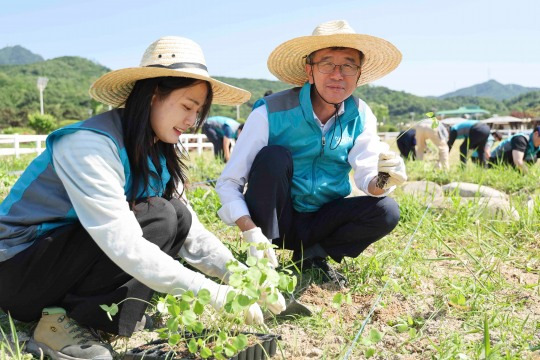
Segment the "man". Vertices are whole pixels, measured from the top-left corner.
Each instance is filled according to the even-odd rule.
[[[516,134],[502,141],[491,153],[490,161],[493,163],[503,163],[510,164],[524,172],[527,172],[526,162],[533,164],[536,163],[540,149],[540,126],[537,126],[530,135],[523,133]]]
[[[489,162],[491,155],[491,149],[496,141],[498,142],[502,140],[502,135],[498,132],[497,131],[489,135],[488,139],[484,148],[485,160]],[[474,151],[471,155],[471,158],[472,162],[477,164],[479,162],[478,157],[478,151]]]
[[[476,120],[466,120],[451,127],[448,143],[449,152],[450,151],[456,139],[465,139],[460,147],[460,159],[463,166],[467,161],[468,149],[477,150],[479,155],[478,160],[480,165],[486,165],[487,160],[483,150],[487,142],[491,130],[487,124],[479,122]]]
[[[447,128],[444,124],[440,123],[433,129],[433,119],[425,119],[417,124],[415,127],[416,133],[416,141],[417,145],[416,156],[419,160],[423,160],[425,150],[426,146],[426,142],[428,139],[438,147],[439,155],[438,168],[448,170],[449,168],[449,151],[447,143],[449,136]]]
[[[206,122],[202,127],[202,131],[207,137],[214,147],[214,157],[223,159],[225,162],[229,161],[232,145],[231,140],[235,140],[238,135],[238,130],[240,126],[240,123],[230,118],[222,116],[214,116],[208,118]]]
[[[333,21],[319,25],[311,36],[296,38],[282,44],[273,51],[268,60],[269,69],[278,79],[298,87],[263,97],[263,105],[255,109],[249,116],[234,153],[218,181],[216,188],[223,206],[218,212],[223,221],[230,225],[236,224],[242,231],[244,240],[252,244],[249,252],[254,256],[268,258],[271,264],[278,265],[274,250],[262,247],[271,243],[294,251],[293,258],[300,266],[320,269],[329,279],[342,282],[342,276],[330,268],[326,260],[328,256],[340,263],[344,256],[356,257],[369,245],[391,232],[399,221],[399,208],[394,200],[385,196],[406,180],[405,167],[402,159],[381,143],[376,133],[376,119],[367,103],[351,95],[357,87],[382,77],[398,66],[402,55],[391,43],[371,36],[356,34],[346,21]],[[356,186],[370,196],[346,198],[351,191],[349,175],[352,166]],[[389,174],[388,182],[377,185],[378,171]],[[248,186],[245,196],[242,191],[247,182]]]
[[[414,129],[410,129],[401,131],[398,135],[396,142],[401,155],[405,159],[409,158],[413,160],[415,159],[415,152],[416,138],[415,140],[416,130]]]

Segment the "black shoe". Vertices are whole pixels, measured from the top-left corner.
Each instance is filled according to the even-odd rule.
[[[292,259],[293,261],[300,270],[304,272],[310,270],[321,274],[324,282],[332,282],[337,284],[343,287],[349,285],[346,277],[327,262],[326,258],[319,257],[303,259],[295,252]]]

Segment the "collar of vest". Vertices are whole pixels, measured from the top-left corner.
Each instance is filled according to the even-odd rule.
[[[340,119],[345,123],[352,120],[357,118],[359,115],[358,107],[359,105],[359,99],[351,94],[344,102],[344,107],[345,111],[341,116],[340,114]],[[300,91],[299,97],[300,101],[300,105],[305,116],[310,116],[314,113],[312,104],[311,99],[311,84],[307,81],[302,87]]]

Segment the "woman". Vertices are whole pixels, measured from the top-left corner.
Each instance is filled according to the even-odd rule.
[[[192,212],[181,199],[187,170],[176,144],[179,136],[189,128],[200,127],[208,113],[211,103],[230,105],[241,104],[249,99],[250,93],[209,77],[201,48],[191,40],[179,37],[164,37],[151,44],[144,54],[139,67],[122,69],[105,74],[92,85],[89,93],[97,100],[119,108],[54,132],[47,138],[47,150],[31,163],[0,207],[0,307],[14,318],[23,321],[39,321],[27,349],[36,353],[42,351],[54,359],[111,359],[111,348],[99,340],[89,328],[129,337],[145,312],[146,304],[140,301],[125,301],[111,322],[99,305],[117,303],[127,298],[150,300],[154,291],[177,294],[190,289],[194,294],[204,287],[212,293],[212,306],[220,310],[230,289],[184,267],[171,257],[181,254],[192,264],[214,276],[225,277],[225,264],[232,256],[217,239],[206,246],[196,242],[209,238],[196,218],[192,227]],[[246,322],[262,323],[262,312],[256,303],[246,313]],[[280,312],[285,306],[281,298],[271,311]],[[212,265],[200,260],[205,257],[211,260]]]

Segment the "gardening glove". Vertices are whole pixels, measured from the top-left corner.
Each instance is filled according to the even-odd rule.
[[[210,293],[210,303],[216,311],[221,311],[223,308],[226,302],[227,295],[230,291],[234,291],[232,287],[227,285],[220,285],[206,278],[201,286],[201,289],[206,288]],[[244,317],[245,323],[249,325],[252,324],[260,325],[264,324],[264,320],[263,316],[262,311],[259,305],[255,303],[248,307],[244,312]]]
[[[249,250],[249,255],[255,257],[258,259],[268,258],[268,264],[273,268],[277,268],[278,264],[274,249],[269,248],[262,250],[257,250],[257,244],[264,243],[271,244],[271,241],[266,238],[259,227],[257,227],[243,232],[243,237],[245,241],[252,244]]]
[[[385,173],[389,175],[389,177],[386,183],[383,188],[387,189],[393,186],[398,186],[404,183],[407,179],[405,164],[404,165],[403,159],[394,152],[390,151],[386,151],[379,154],[378,169],[378,173]]]
[[[276,315],[281,313],[282,312],[286,309],[286,303],[284,298],[281,293],[277,289],[277,292],[278,298],[276,302],[270,303],[268,301],[268,297],[269,295],[265,290],[261,291],[261,296],[258,302],[259,305],[264,306],[274,314]]]

